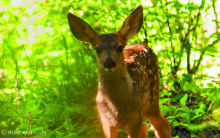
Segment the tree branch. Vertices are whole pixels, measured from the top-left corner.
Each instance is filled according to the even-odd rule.
[[[174,59],[173,63],[174,61],[174,66],[172,67],[174,67],[176,62],[176,58],[174,52],[175,54],[175,51],[172,40],[173,38],[172,37],[173,33],[172,35],[172,30],[170,26],[170,23],[168,15],[168,8],[166,8],[165,12],[167,20],[166,21],[169,29],[169,33],[170,35],[169,39],[171,43],[171,49],[173,53],[173,61]],[[166,0],[166,6],[168,3],[168,1]],[[162,4],[161,3],[161,5],[162,5]]]
[[[195,65],[195,60],[194,63],[193,67],[194,68],[190,69],[190,61],[191,47],[190,43],[187,41],[189,33],[192,31],[195,31],[198,25],[199,20],[201,16],[201,9],[204,4],[205,1],[203,1],[205,0],[201,1],[201,7],[200,5],[199,10],[196,16],[196,23],[192,28],[191,30],[190,27],[191,27],[190,23],[189,23],[188,30],[185,36],[185,38],[183,42],[186,47],[187,55],[187,72],[189,73],[193,73],[196,66]],[[191,21],[191,11],[190,9],[190,13],[189,17],[190,15],[189,19],[189,22]],[[202,55],[201,59],[201,61],[203,57]]]
[[[180,52],[180,55],[177,63],[174,67],[174,74],[176,74],[178,70],[181,63],[181,61],[182,59],[184,46],[183,43],[182,43],[181,48],[179,54]],[[179,14],[179,9],[177,5],[175,3],[175,7],[177,12],[177,18],[178,28],[180,29],[184,28],[183,27],[180,22],[180,17],[179,16],[180,12]],[[182,42],[183,41],[183,37],[182,33],[179,33],[179,40]]]
[[[219,42],[219,37],[217,40],[213,41],[213,43],[208,45],[205,49],[205,50],[202,51],[197,64],[196,64],[195,68],[192,69],[192,73],[195,74],[196,70],[197,71],[200,64],[203,59],[203,55],[204,56],[206,51],[211,47],[215,45],[215,44]]]
[[[30,127],[28,136],[30,136],[31,132],[32,124],[30,113],[28,110],[28,112],[30,123]]]
[[[149,46],[148,43],[149,41],[147,37],[147,28],[146,30],[143,24],[143,31],[146,37],[144,40],[144,43],[148,46]],[[146,21],[147,16],[145,16],[144,21]]]
[[[220,38],[218,34],[218,38],[211,43],[212,44],[207,45],[205,49],[204,48],[200,55],[199,59],[196,65],[197,66],[194,66],[193,70],[192,68],[192,73],[195,74],[195,73],[198,69],[201,62],[202,61],[206,51],[210,48],[214,46],[214,45],[220,41]],[[216,11],[215,2],[216,1],[212,0],[212,4],[216,20],[217,21],[218,21],[218,16]],[[216,21],[216,33],[218,33],[219,26],[217,22]]]
[[[169,18],[168,15],[168,8],[163,5],[163,4],[162,0],[160,1],[161,3],[161,8],[164,8],[165,7],[164,12],[165,15],[167,20],[166,21],[167,24],[169,29],[169,36],[170,34],[169,40],[171,44],[171,47],[173,59],[173,67],[172,65],[172,61],[171,64],[172,75],[175,75],[176,78],[175,70],[174,72],[175,69],[174,69],[176,62],[175,51],[172,40],[173,38],[172,39],[173,34],[170,24]],[[166,5],[168,5],[168,1],[166,0]]]
[[[191,46],[188,40],[188,36],[190,32],[191,20],[191,16],[192,12],[190,8],[189,15],[188,30],[185,36],[184,43],[185,47],[186,46],[187,60],[187,71],[189,75],[191,73],[190,66],[190,58],[191,50]],[[189,4],[190,6],[190,1]]]
[[[198,61],[196,65],[192,70],[192,72],[194,75],[196,71],[197,71],[200,64],[203,59],[203,57],[205,53],[205,51],[202,51]]]
[[[32,126],[32,120],[41,120],[46,119],[48,118],[36,119],[31,119],[31,116],[29,110],[28,113],[29,118],[23,117],[19,117],[22,118],[26,119],[30,121],[30,127],[28,135],[30,138]]]
[[[189,75],[191,73],[190,64],[190,59],[191,47],[190,43],[187,43],[186,47],[187,46],[186,50],[187,52],[187,71]]]
[[[212,4],[215,16],[216,22],[215,21],[216,25],[216,32],[218,33],[219,26],[217,22],[218,20],[218,16],[216,11],[215,0],[212,0]]]

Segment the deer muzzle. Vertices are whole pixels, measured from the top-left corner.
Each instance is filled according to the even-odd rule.
[[[104,67],[106,71],[111,71],[109,72],[113,71],[116,66],[116,65],[115,61],[111,58],[107,58],[104,62]]]

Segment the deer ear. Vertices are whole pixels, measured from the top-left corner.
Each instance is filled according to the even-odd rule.
[[[143,8],[140,4],[127,18],[124,22],[122,26],[118,32],[124,36],[128,39],[131,37],[135,36],[140,30],[143,24]]]
[[[69,12],[68,13],[67,15],[70,28],[70,29],[72,33],[78,40],[87,42],[92,43],[98,34],[95,30],[90,27],[90,25],[78,17]]]

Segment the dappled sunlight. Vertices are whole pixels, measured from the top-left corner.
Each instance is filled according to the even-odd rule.
[[[18,7],[18,6],[27,7],[30,5],[31,5],[36,2],[43,2],[46,0],[11,0],[11,6],[15,6]]]
[[[158,52],[158,51],[163,49],[163,45],[162,44],[158,44],[158,45],[153,46],[153,49],[156,51],[154,52]]]
[[[141,3],[146,6],[153,6],[151,2],[151,0],[141,0]]]

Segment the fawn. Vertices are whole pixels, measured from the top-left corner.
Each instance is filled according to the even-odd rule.
[[[91,44],[96,53],[99,75],[98,93],[97,94],[96,101],[99,114],[102,124],[105,136],[108,138],[117,138],[117,128],[126,128],[128,131],[128,138],[145,138],[148,134],[148,125],[143,120],[144,118],[149,119],[154,128],[156,137],[161,138],[169,138],[171,137],[168,120],[161,115],[159,107],[159,78],[157,57],[154,53],[151,48],[143,44],[139,44],[125,47],[128,40],[130,38],[138,33],[142,27],[143,21],[143,7],[140,5],[127,17],[119,31],[108,34],[100,34],[91,28],[90,25],[78,17],[68,12],[68,20],[71,32],[78,40],[88,42]]]

